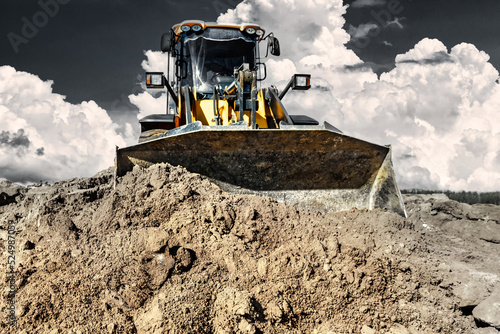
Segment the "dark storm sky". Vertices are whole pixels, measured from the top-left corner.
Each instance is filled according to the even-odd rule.
[[[105,1],[99,0],[2,0],[0,4],[0,65],[10,65],[19,70],[38,75],[42,80],[54,80],[53,91],[67,96],[67,101],[74,103],[93,100],[109,111],[123,104],[126,96],[134,92],[137,87],[137,77],[143,73],[140,64],[144,59],[143,50],[158,50],[161,34],[167,31],[174,23],[193,18],[215,21],[220,12],[236,7],[237,0],[196,1],[150,0],[146,1],[116,0]],[[500,66],[500,45],[498,35],[499,30],[500,0],[400,0],[400,14],[389,17],[381,12],[387,9],[387,0],[357,0],[363,2],[380,2],[380,6],[350,7],[346,15],[346,28],[377,21],[374,12],[383,19],[393,20],[397,17],[402,29],[396,23],[382,29],[376,36],[370,37],[370,44],[358,49],[353,43],[349,44],[363,61],[370,63],[378,73],[393,67],[395,55],[409,51],[423,37],[438,38],[449,48],[461,42],[472,43],[492,56],[490,61],[498,70]],[[33,23],[36,19],[40,26],[36,32],[30,31],[32,36],[26,37],[26,22]],[[14,35],[25,38],[21,44],[13,46]],[[46,3],[52,15],[39,14],[44,10],[41,3]],[[53,4],[57,1],[60,7],[56,10]],[[351,5],[355,0],[346,0]]]
[[[394,64],[394,59],[397,54],[405,53],[424,37],[436,38],[443,42],[449,49],[458,44],[464,42],[470,43],[489,54],[491,63],[500,71],[500,39],[498,35],[500,28],[500,1],[496,0],[399,0],[400,5],[396,7],[399,13],[395,15],[389,12],[388,7],[389,1],[380,1],[381,5],[368,7],[350,7],[345,15],[346,21],[346,31],[350,25],[357,26],[364,23],[374,22],[382,28],[380,33],[370,39],[370,43],[364,48],[358,48],[352,43],[347,44],[366,62],[372,62],[381,67],[378,72],[392,68]],[[397,17],[397,21],[402,27],[396,23],[382,27],[378,18],[386,19],[390,13],[389,21],[393,21]],[[356,0],[344,0],[344,3],[353,4]],[[393,45],[388,45],[384,41]]]
[[[54,80],[53,91],[67,96],[67,101],[74,103],[91,100],[108,110],[112,104],[124,94],[129,95],[136,88],[137,76],[143,73],[140,64],[144,59],[143,50],[159,50],[160,35],[168,31],[172,25],[187,19],[200,18],[210,21],[215,21],[220,12],[235,6],[238,2],[234,0],[200,1],[185,0],[181,1],[163,0],[134,1],[130,0],[60,0],[58,12],[48,19],[26,43],[19,44],[17,54],[9,37],[10,32],[22,37],[25,21],[43,23],[43,15],[38,14],[44,10],[38,1],[14,0],[1,0],[0,5],[0,65],[10,65],[19,70],[38,75],[42,80]],[[53,4],[56,0],[41,0],[42,3],[53,3],[49,8],[56,12]]]

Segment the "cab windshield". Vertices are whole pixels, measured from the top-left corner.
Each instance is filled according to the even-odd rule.
[[[183,80],[182,84],[196,87],[197,92],[203,94],[212,94],[214,85],[219,85],[223,88],[234,81],[234,69],[239,67],[244,63],[248,63],[251,69],[255,68],[255,39],[249,37],[242,34],[239,30],[231,29],[212,28],[207,30],[202,34],[187,37],[184,43],[188,66],[187,78]]]

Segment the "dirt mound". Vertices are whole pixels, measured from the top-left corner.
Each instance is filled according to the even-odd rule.
[[[409,220],[390,212],[357,210],[328,214],[301,211],[267,198],[227,194],[201,176],[187,172],[182,168],[161,164],[145,170],[137,168],[119,180],[114,189],[111,169],[90,178],[69,180],[52,185],[26,188],[7,184],[0,185],[0,193],[5,193],[0,204],[1,238],[7,240],[7,221],[14,222],[16,227],[16,287],[15,304],[17,323],[12,327],[8,316],[9,288],[2,289],[0,331],[4,333],[358,333],[470,333],[477,327],[471,310],[492,293],[498,282],[498,268],[486,268],[499,259],[499,246],[495,234],[498,228],[498,207],[488,207],[487,219],[481,206],[466,207],[446,199],[408,197]],[[481,272],[483,290],[476,293],[476,300],[464,302],[466,293],[460,294],[458,279],[476,279]],[[490,230],[463,239],[463,234],[479,226]],[[0,249],[7,260],[8,252],[7,243],[2,243]],[[8,274],[2,269],[0,280],[8,283]],[[468,245],[473,241],[485,246]]]

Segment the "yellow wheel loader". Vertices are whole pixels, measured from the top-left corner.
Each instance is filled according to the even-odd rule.
[[[294,74],[288,84],[281,92],[275,87],[260,87],[260,82],[266,78],[266,66],[261,60],[259,44],[267,40],[266,55],[280,56],[280,44],[272,33],[267,35],[258,24],[233,25],[190,20],[174,25],[169,33],[162,35],[161,48],[169,57],[166,76],[163,72],[146,72],[146,88],[164,89],[167,93],[167,113],[150,115],[140,120],[141,132],[138,145],[117,149],[116,174],[121,177],[136,165],[145,167],[162,162],[184,166],[187,170],[207,176],[225,190],[234,193],[268,196],[304,209],[326,212],[358,208],[385,208],[406,216],[405,209],[392,166],[390,147],[378,145],[348,136],[327,122],[322,125],[308,115],[290,115],[281,101],[289,90],[306,90],[310,88],[310,74]]]

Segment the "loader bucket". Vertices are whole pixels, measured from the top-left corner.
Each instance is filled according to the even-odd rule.
[[[361,209],[386,208],[406,217],[403,201],[396,184],[392,164],[390,147],[377,145],[330,130],[323,126],[283,129],[252,129],[235,126],[221,126],[209,127],[197,122],[168,132],[164,137],[117,150],[117,176],[122,176],[136,165],[147,167],[153,164],[164,162],[185,167],[189,171],[201,174],[210,178],[224,190],[235,193],[268,196],[304,209],[326,212],[345,210],[355,207]]]

